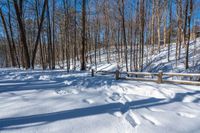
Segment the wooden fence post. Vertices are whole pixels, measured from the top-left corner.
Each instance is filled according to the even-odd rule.
[[[119,80],[120,76],[120,74],[119,70],[116,70],[115,75],[115,79],[118,80]]]
[[[162,71],[159,71],[158,76],[157,84],[158,82],[159,84],[162,83],[162,79],[163,73]]]
[[[91,76],[94,77],[94,69],[92,69],[91,72]]]

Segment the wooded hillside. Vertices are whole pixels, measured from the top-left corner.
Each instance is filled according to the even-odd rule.
[[[125,63],[126,71],[143,71],[145,61],[153,55],[160,53],[164,48],[168,47],[168,62],[172,56],[179,60],[184,47],[185,59],[185,69],[190,67],[188,63],[189,57],[190,41],[200,36],[200,11],[199,13],[200,3],[198,0],[115,0],[0,0],[0,50],[1,58],[0,67],[21,67],[27,69],[38,66],[44,69],[66,68],[75,70],[79,64],[81,70],[85,70],[87,64],[96,64],[101,61],[101,56],[105,51],[107,64],[109,63],[111,56],[115,56],[116,62],[120,65]],[[171,55],[171,49],[172,45],[176,45],[176,54]]]

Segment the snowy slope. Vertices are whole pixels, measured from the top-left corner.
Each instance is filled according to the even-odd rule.
[[[64,70],[46,71],[38,70],[30,71],[32,70],[25,71],[14,69],[0,69],[0,133],[20,133],[45,133],[49,132],[56,133],[108,133],[131,133],[135,132],[144,133],[189,133],[200,132],[200,86],[194,86],[159,84],[148,82],[126,81],[120,80],[118,81],[114,80],[113,75],[108,76],[104,75],[95,75],[95,77],[91,77],[89,72],[78,72],[68,73]]]
[[[176,44],[172,43],[170,47],[170,61],[168,61],[168,47],[161,47],[161,51],[159,54],[158,52],[153,54],[150,53],[151,50],[147,50],[145,46],[144,57],[144,67],[143,71],[146,72],[157,72],[161,70],[164,72],[176,72],[180,73],[185,72],[192,72],[199,73],[200,71],[200,38],[197,38],[197,39],[190,42],[189,51],[189,69],[185,70],[185,46],[184,48],[182,43],[182,45],[180,57],[176,63]],[[107,60],[107,56],[106,53],[102,49],[101,54],[101,61],[100,63],[97,57],[98,64],[97,62],[97,70],[111,71],[115,71],[116,70],[118,65],[119,65],[122,71],[126,71],[125,65],[125,61],[123,58],[123,62],[121,59],[121,62],[117,62],[117,55],[114,47],[112,51],[111,49],[110,58],[110,63],[107,63],[106,58]],[[128,55],[128,69],[130,66],[130,55]],[[91,67],[95,68],[95,64],[88,64],[90,69]],[[94,53],[92,52],[91,56],[94,56]],[[147,57],[147,52],[145,51],[148,51],[148,55]],[[79,62],[76,63],[79,64]],[[129,51],[130,53],[130,48]]]
[[[185,47],[182,47],[181,50],[180,59],[179,59],[176,64],[176,44],[171,44],[170,57],[170,61],[168,61],[168,48],[166,47],[162,49],[160,53],[155,54],[149,57],[149,59],[144,71],[153,72],[157,72],[160,70],[164,71],[165,72],[200,72],[200,38],[197,38],[197,39],[190,42],[189,51],[189,69],[185,70]]]

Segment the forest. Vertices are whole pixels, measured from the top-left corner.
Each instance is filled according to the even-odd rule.
[[[122,133],[200,133],[200,98],[200,0],[0,0],[0,133]]]
[[[163,49],[168,48],[167,56],[168,62],[173,55],[177,64],[182,52],[184,52],[184,58],[185,69],[190,67],[188,62],[189,58],[190,41],[200,36],[200,16],[199,14],[200,0],[1,0],[0,3],[0,55],[0,67],[15,67],[29,69],[39,68],[46,69],[65,68],[69,71],[78,69],[82,70],[86,70],[88,65],[97,67],[97,64],[102,61],[102,55],[106,55],[106,62],[109,63],[112,61],[117,62],[118,65],[124,67],[126,71],[143,71],[143,68],[149,64],[148,60],[154,55],[159,54]],[[171,48],[175,45],[176,53],[171,55]]]

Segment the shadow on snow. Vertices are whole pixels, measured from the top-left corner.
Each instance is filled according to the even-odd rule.
[[[81,75],[76,76],[75,74],[69,74],[65,75],[68,77],[58,77],[62,74],[58,75],[53,75],[55,76],[50,75],[48,76],[53,77],[48,80],[31,79],[29,80],[14,80],[0,81],[0,93],[11,92],[16,92],[30,90],[47,90],[54,89],[54,90],[58,89],[63,88],[63,87],[68,88],[76,86],[80,86],[86,88],[93,88],[103,86],[105,85],[109,87],[109,86],[113,85],[113,82],[115,82],[114,76],[105,76],[99,75],[95,77],[91,77],[90,73]],[[68,83],[65,83],[66,82]]]
[[[6,118],[0,119],[0,130],[14,129],[23,128],[31,126],[36,126],[45,124],[58,121],[60,120],[64,120],[76,118],[80,118],[81,117],[95,115],[107,113],[111,113],[111,114],[117,111],[119,111],[123,114],[127,112],[130,109],[135,109],[146,108],[150,107],[163,105],[168,104],[175,102],[182,102],[185,96],[191,95],[195,95],[200,93],[200,91],[193,91],[195,92],[180,93],[176,93],[175,97],[171,99],[161,99],[151,98],[140,100],[129,102],[124,103],[126,104],[120,103],[112,103],[90,107],[80,108],[75,109],[49,113],[26,116],[10,118]],[[199,102],[200,100],[199,98],[192,102]]]

